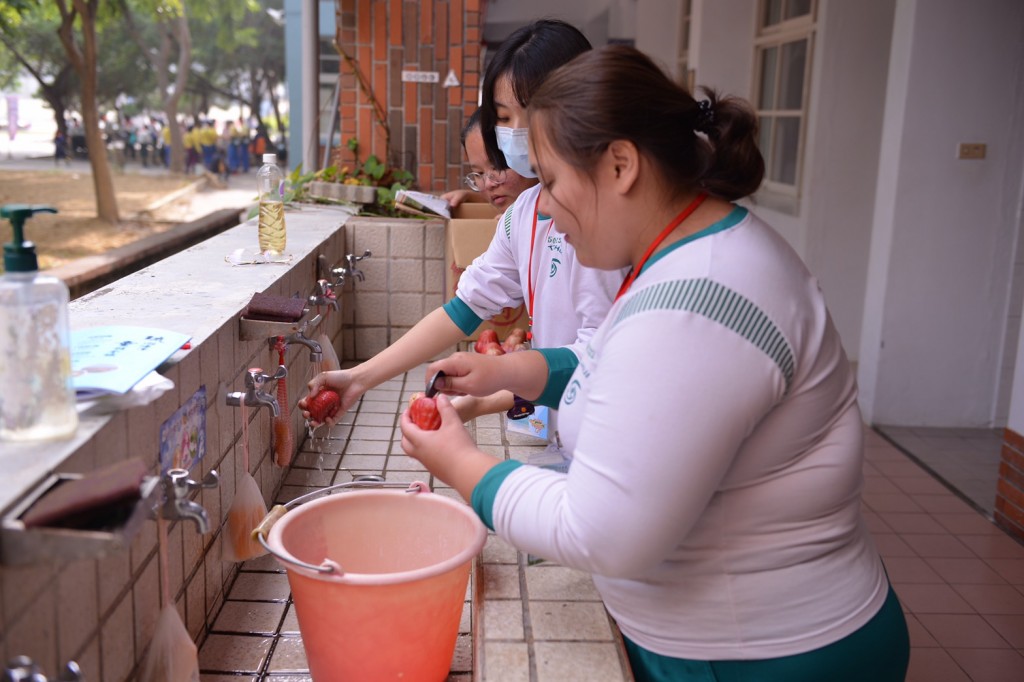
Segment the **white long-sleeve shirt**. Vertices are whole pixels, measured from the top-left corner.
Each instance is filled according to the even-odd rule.
[[[725,220],[656,254],[585,348],[560,403],[560,434],[574,461],[567,475],[506,461],[491,471],[474,490],[473,505],[501,536],[523,550],[593,573],[595,584],[624,634],[641,647],[666,656],[707,660],[770,658],[809,651],[836,641],[860,628],[879,610],[887,594],[887,579],[861,517],[862,429],[854,376],[815,279],[777,232],[738,207]]]

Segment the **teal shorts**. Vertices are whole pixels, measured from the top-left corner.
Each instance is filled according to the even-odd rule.
[[[773,659],[751,660],[703,661],[668,657],[645,650],[624,637],[625,644],[636,682],[824,682],[904,682],[909,661],[910,645],[906,621],[895,593],[890,586],[887,598],[879,612],[866,624],[852,634],[830,645],[805,653]]]

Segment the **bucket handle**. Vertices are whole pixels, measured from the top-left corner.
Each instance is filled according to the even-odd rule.
[[[282,505],[275,505],[251,532],[251,537],[256,540],[271,554],[281,561],[321,573],[336,573],[341,575],[345,572],[338,563],[330,559],[324,559],[322,563],[317,565],[302,561],[290,555],[276,552],[269,544],[266,538],[272,527],[291,507],[323,494],[339,489],[366,488],[404,488],[406,493],[430,492],[428,485],[420,480],[409,483],[387,483],[382,478],[366,476],[348,482],[329,486],[296,498]]]

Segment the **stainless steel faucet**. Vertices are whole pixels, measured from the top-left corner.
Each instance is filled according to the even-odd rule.
[[[10,660],[3,672],[2,682],[48,682],[48,679],[29,656],[19,655]],[[84,678],[78,663],[72,660],[67,662],[57,678],[53,682],[83,682]]]
[[[356,267],[356,263],[359,261],[372,256],[371,250],[365,250],[362,256],[356,256],[353,254],[347,254],[346,258],[348,275],[353,277],[362,282],[365,278],[364,273]]]
[[[322,349],[319,343],[309,338],[305,335],[304,331],[300,329],[285,337],[284,340],[285,344],[297,343],[305,346],[310,349],[309,361],[313,362],[320,362],[322,359]]]
[[[316,283],[313,294],[308,299],[310,306],[322,306],[331,308],[335,311],[339,311],[339,306],[338,301],[334,293],[334,285],[327,279],[319,279]]]
[[[162,509],[162,517],[169,520],[190,520],[196,523],[199,534],[205,534],[209,532],[209,522],[207,511],[198,503],[187,498],[193,490],[200,488],[216,488],[219,484],[219,474],[212,469],[200,483],[189,478],[188,470],[177,468],[168,470],[162,477],[164,488],[164,503]]]
[[[330,273],[335,277],[334,287],[339,290],[344,287],[346,279],[351,278],[361,281],[365,280],[365,274],[356,265],[359,261],[372,256],[372,252],[366,249],[360,257],[350,253],[345,256],[346,265],[342,267],[335,267],[330,269]]]
[[[274,417],[280,416],[280,407],[275,396],[265,390],[266,382],[270,380],[280,380],[287,376],[287,369],[284,365],[280,365],[274,375],[266,375],[261,368],[249,368],[245,376],[246,392],[231,392],[226,395],[226,404],[232,406],[239,406],[244,405],[254,407],[268,407]],[[316,347],[316,352],[320,353],[320,346],[311,341]],[[289,342],[292,337],[287,337],[284,341]]]

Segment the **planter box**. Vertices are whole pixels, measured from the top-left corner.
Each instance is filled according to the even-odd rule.
[[[333,183],[317,181],[311,181],[308,186],[311,197],[354,202],[362,204],[372,204],[377,202],[377,187],[358,185],[347,185],[340,183]]]

